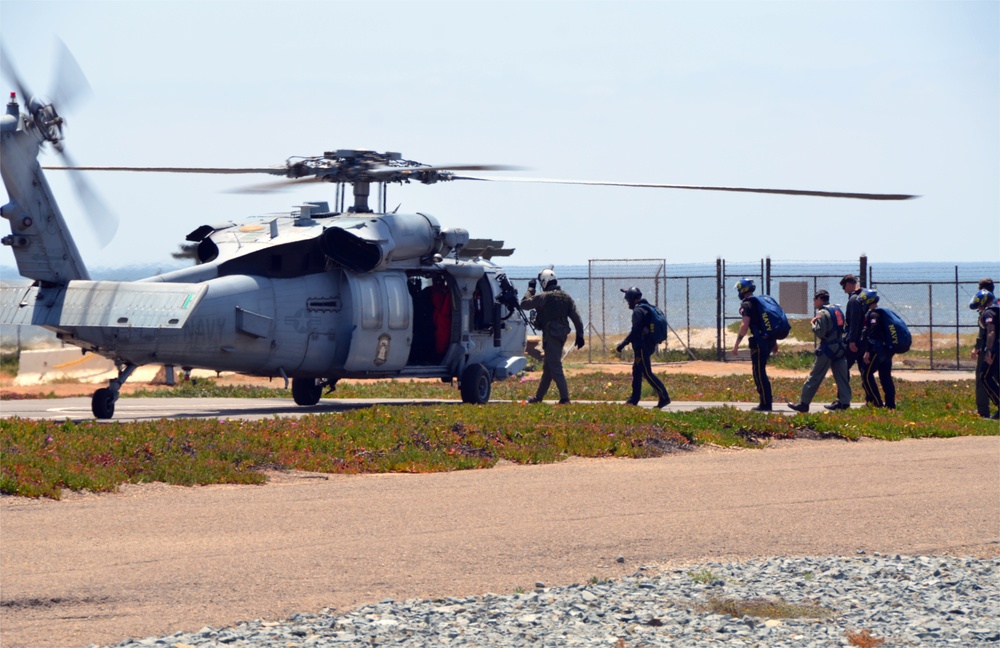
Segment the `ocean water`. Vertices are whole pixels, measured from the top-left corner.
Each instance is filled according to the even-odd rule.
[[[714,328],[718,320],[716,263],[694,264],[669,264],[639,260],[614,260],[554,268],[563,289],[574,298],[583,317],[602,333],[615,334],[628,329],[628,314],[620,289],[634,285],[640,288],[647,299],[663,307],[673,328]],[[964,333],[974,330],[978,315],[967,307],[981,278],[988,277],[1000,282],[1000,261],[948,263],[875,263],[869,260],[866,284],[880,293],[880,305],[898,312],[910,326],[918,331],[957,326]],[[780,262],[772,260],[770,265],[771,293],[793,318],[813,316],[811,295],[818,289],[827,289],[833,303],[845,304],[847,297],[838,283],[845,274],[860,275],[860,261]],[[723,320],[728,324],[736,319],[739,301],[732,287],[740,277],[751,277],[758,286],[757,294],[765,293],[766,262],[724,263],[723,298]],[[525,266],[507,266],[505,272],[523,295],[528,280],[536,276],[540,268]],[[792,288],[801,288],[804,282],[805,293],[792,296]]]
[[[637,285],[648,300],[663,308],[674,330],[690,328],[715,328],[718,321],[716,262],[696,264],[671,264],[658,260],[596,260],[586,264],[554,267],[563,289],[574,298],[589,333],[599,335],[619,335],[630,330],[630,315],[620,289]],[[880,304],[897,311],[915,332],[928,332],[933,325],[936,334],[975,332],[977,315],[967,307],[980,279],[987,277],[1000,281],[1000,261],[945,263],[878,263],[869,259],[867,281],[881,294]],[[811,298],[800,308],[789,295],[782,296],[784,286],[803,288],[809,298],[815,290],[822,288],[830,292],[833,303],[847,303],[838,281],[847,273],[859,275],[860,261],[770,261],[771,293],[781,302],[791,317],[812,317],[811,306]],[[722,320],[727,325],[736,320],[739,303],[732,285],[741,277],[750,277],[758,284],[758,295],[766,292],[763,276],[766,269],[764,261],[725,263]],[[130,267],[126,268],[93,268],[94,279],[133,280],[177,268]],[[51,334],[36,327],[0,327],[0,344],[6,347],[48,338]],[[522,296],[527,287],[527,282],[538,274],[540,267],[511,265],[503,268]],[[5,283],[23,283],[14,268],[1,267],[0,278]]]

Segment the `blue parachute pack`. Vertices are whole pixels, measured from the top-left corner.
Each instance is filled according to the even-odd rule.
[[[649,312],[649,335],[656,345],[664,342],[667,338],[667,332],[668,326],[666,317],[662,310],[656,306],[647,302],[641,305]]]
[[[755,310],[757,317],[751,318],[751,330],[755,338],[762,340],[781,340],[787,337],[791,328],[787,318],[783,310],[775,299],[769,295],[753,296],[746,298],[756,302]]]
[[[884,308],[879,308],[882,323],[881,332],[881,345],[888,351],[895,353],[904,353],[909,350],[912,342],[912,336],[907,326],[900,316],[892,310]]]

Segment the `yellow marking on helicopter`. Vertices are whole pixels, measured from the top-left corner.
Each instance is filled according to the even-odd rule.
[[[77,359],[57,365],[53,365],[53,369],[62,370],[82,363],[91,361],[95,358],[100,358],[100,356],[90,355],[81,355],[81,357]]]
[[[261,225],[257,224],[249,224],[240,227],[239,230],[241,232],[245,232],[245,233],[262,231],[265,228]]]

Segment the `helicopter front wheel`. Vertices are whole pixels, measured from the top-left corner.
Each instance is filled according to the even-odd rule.
[[[491,393],[491,387],[492,379],[489,371],[484,365],[478,363],[468,366],[462,373],[460,384],[460,391],[463,403],[481,405],[488,403]]]
[[[111,419],[114,414],[116,398],[116,394],[111,388],[100,388],[93,393],[92,400],[92,412],[97,419]]]
[[[317,404],[322,396],[323,386],[314,379],[308,378],[292,378],[291,389],[294,401],[297,405],[304,406],[312,406]]]

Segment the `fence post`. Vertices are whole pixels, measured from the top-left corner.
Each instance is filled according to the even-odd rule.
[[[934,371],[934,335],[933,312],[933,284],[928,284],[928,301],[929,323],[929,353],[930,369]]]
[[[959,297],[958,266],[956,265],[954,269],[955,277],[955,350],[955,367],[957,371],[961,368],[960,339],[960,320]]]
[[[866,254],[861,254],[859,261],[859,275],[860,287],[864,289],[868,287],[867,277],[868,267],[868,258]]]
[[[723,317],[723,306],[722,302],[723,296],[724,266],[724,262],[721,257],[717,257],[716,268],[716,274],[717,284],[716,289],[717,343],[717,361],[726,361],[726,356],[722,349]]]

